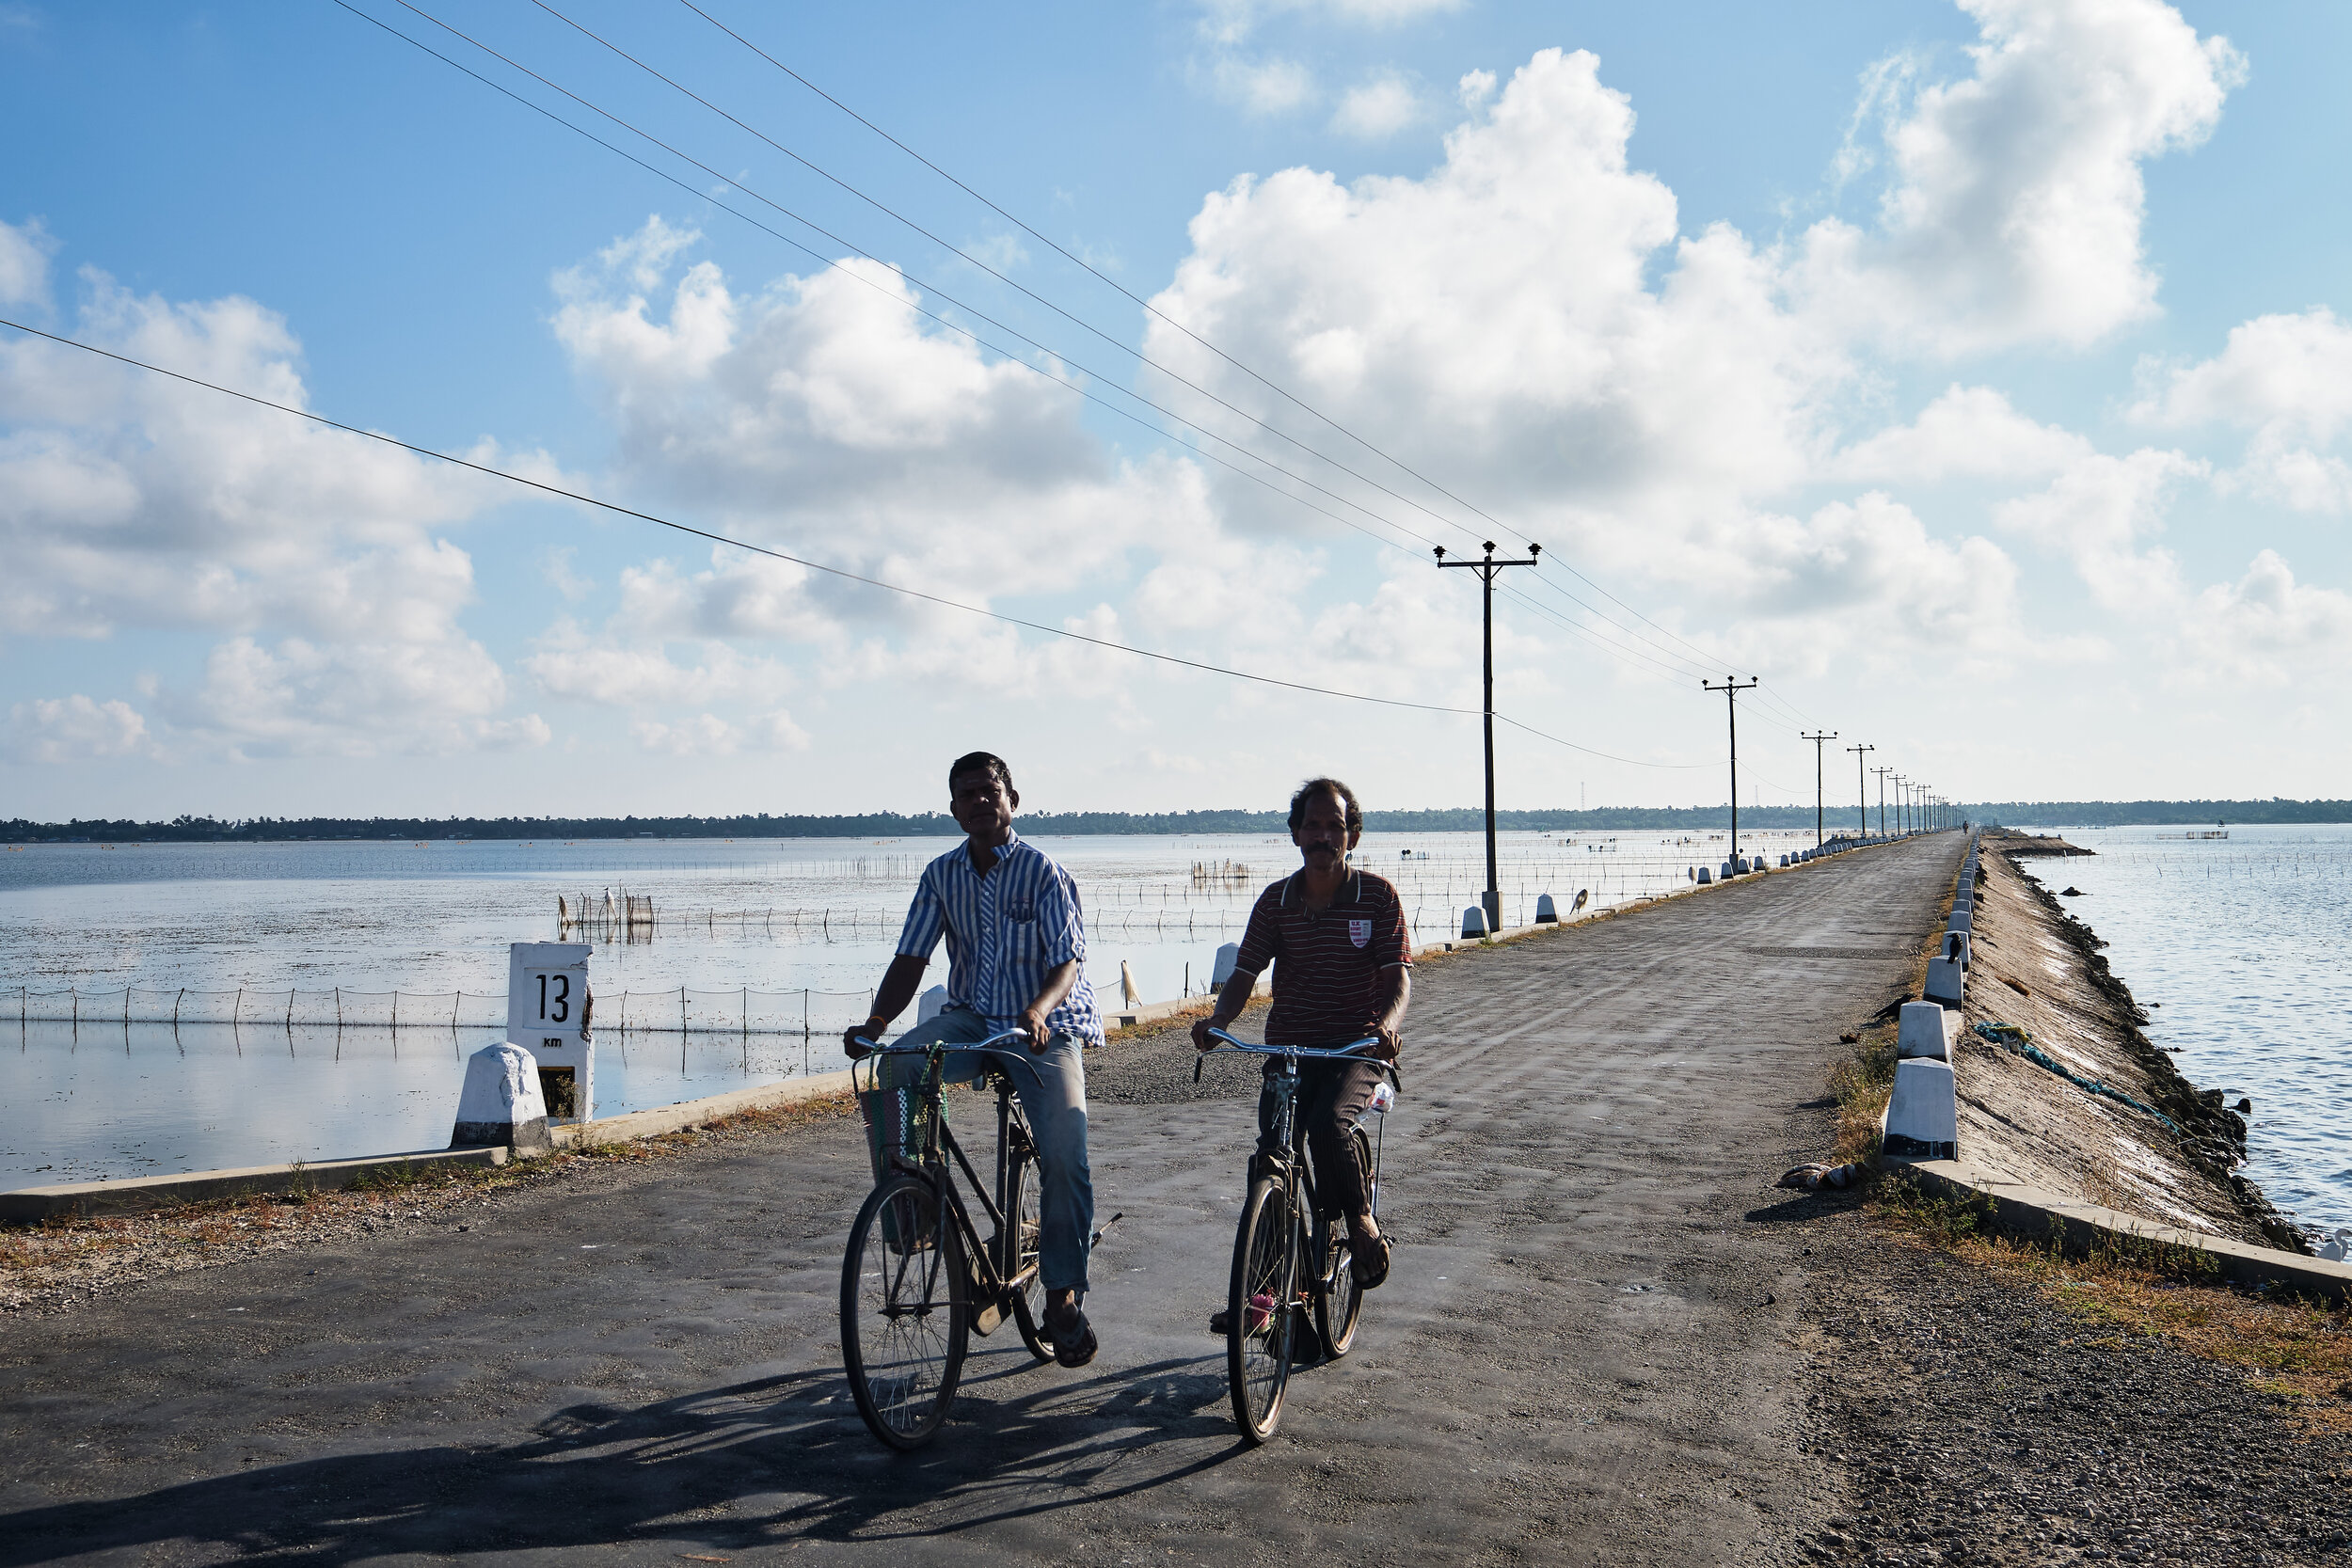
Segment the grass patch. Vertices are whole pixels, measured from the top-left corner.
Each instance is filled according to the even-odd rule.
[[[1930,1195],[1907,1180],[1883,1183],[1872,1203],[1872,1212],[1911,1243],[1944,1250],[2010,1283],[2031,1290],[2081,1327],[2083,1343],[2121,1351],[2158,1341],[2234,1370],[2310,1430],[2352,1434],[2352,1308],[2315,1303],[2280,1291],[2235,1288],[2221,1279],[2217,1261],[2202,1249],[2085,1228],[2044,1241],[1995,1236],[1990,1229],[1993,1202],[1981,1195],[1963,1203]]]
[[[1833,1067],[1829,1086],[1838,1105],[1838,1129],[1835,1156],[1836,1163],[1860,1162],[1874,1164],[1881,1150],[1881,1127],[1895,1078],[1897,1026],[1892,1022],[1870,1024],[1859,1031],[1849,1056]]]

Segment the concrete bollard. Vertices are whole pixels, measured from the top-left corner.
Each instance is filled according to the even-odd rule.
[[[1229,980],[1237,968],[1239,946],[1236,942],[1226,942],[1218,947],[1215,956],[1211,985],[1220,988]]]
[[[1947,930],[1944,938],[1940,955],[1946,960],[1955,962],[1965,972],[1971,964],[1971,934],[1965,930]]]
[[[1973,911],[1956,908],[1947,920],[1947,930],[1967,932],[1973,935]]]
[[[918,998],[916,1022],[918,1026],[929,1022],[944,1010],[946,1000],[946,988],[943,985],[934,985],[922,992]]]
[[[1956,1008],[1962,1005],[1964,992],[1964,969],[1958,963],[1939,957],[1930,960],[1923,988],[1924,993],[1930,1002]]]
[[[1730,880],[1736,875],[1733,863],[1726,860],[1720,867],[1717,876],[1719,880]]]
[[[1951,1063],[1926,1058],[1910,1058],[1898,1061],[1894,1086],[1883,1125],[1883,1153],[1893,1157],[1921,1159],[1958,1159],[1956,1083]]]
[[[1899,1013],[1898,1059],[1918,1058],[1951,1061],[1960,1029],[1959,1016],[1931,1002],[1906,1002]]]
[[[1545,924],[1557,923],[1556,908],[1552,895],[1547,893],[1539,895],[1535,905],[1534,924]]]
[[[485,1047],[469,1057],[451,1148],[507,1147],[525,1154],[547,1152],[552,1146],[536,1063],[530,1053],[508,1041]]]
[[[1709,885],[1713,879],[1708,869],[1703,866],[1695,869],[1695,881],[1700,885]]]
[[[1486,923],[1486,914],[1482,905],[1464,908],[1462,917],[1461,937],[1466,940],[1482,938],[1491,935]]]

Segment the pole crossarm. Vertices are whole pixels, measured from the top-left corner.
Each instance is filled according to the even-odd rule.
[[[1826,740],[1838,737],[1836,732],[1801,733],[1802,738],[1813,741],[1817,747],[1817,849],[1820,847],[1824,840],[1823,745]]]
[[[1485,790],[1486,886],[1483,898],[1488,935],[1501,928],[1495,796],[1494,684],[1492,643],[1492,607],[1495,577],[1506,567],[1535,567],[1542,546],[1531,543],[1526,559],[1496,559],[1494,542],[1485,541],[1483,560],[1447,561],[1444,546],[1432,546],[1439,569],[1467,568],[1478,573],[1483,586],[1483,629]]]
[[[1737,765],[1736,696],[1740,690],[1752,689],[1760,685],[1760,678],[1751,678],[1743,683],[1728,673],[1723,683],[1713,683],[1701,679],[1703,690],[1721,691],[1726,694],[1730,746],[1730,860],[1736,864],[1739,858]]]

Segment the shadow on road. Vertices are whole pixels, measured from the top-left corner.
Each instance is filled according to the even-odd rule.
[[[1170,1359],[1075,1383],[1033,1364],[1018,1348],[968,1362],[967,1388],[987,1388],[987,1398],[959,1397],[955,1415],[929,1449],[908,1455],[883,1450],[864,1428],[837,1371],[797,1374],[694,1392],[636,1407],[576,1404],[540,1424],[530,1440],[504,1447],[447,1446],[346,1454],[241,1470],[128,1497],[71,1503],[0,1515],[0,1566],[173,1542],[214,1543],[290,1563],[337,1564],[395,1553],[449,1554],[682,1541],[743,1550],[802,1535],[844,1542],[927,1536],[1133,1495],[1213,1467],[1242,1450],[1231,1422],[1222,1356]],[[1196,1445],[1191,1454],[1155,1454],[1171,1442]]]

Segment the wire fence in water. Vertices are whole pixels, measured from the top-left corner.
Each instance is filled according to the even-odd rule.
[[[507,1022],[505,995],[464,992],[364,991],[345,988],[214,990],[131,987],[83,991],[76,988],[41,990],[17,986],[20,1026],[34,1022],[128,1026],[224,1025],[248,1027],[423,1030],[502,1029]],[[807,1037],[838,1032],[865,1021],[871,1013],[873,991],[700,990],[683,987],[660,991],[625,990],[593,995],[592,1028],[619,1035],[779,1035]]]

